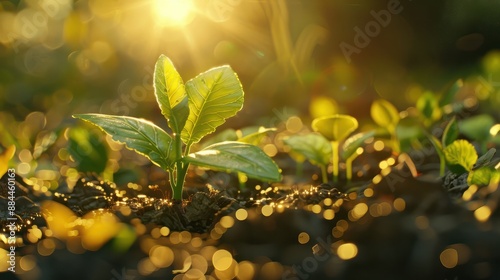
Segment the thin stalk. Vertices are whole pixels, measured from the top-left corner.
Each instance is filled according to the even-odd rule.
[[[398,138],[397,139],[396,129],[394,128],[395,129],[390,129],[391,139],[391,145],[394,153],[398,154],[400,153],[400,144]]]
[[[350,182],[352,178],[352,163],[355,158],[355,157],[352,157],[352,156],[345,160],[346,168],[346,174],[347,182]]]
[[[303,162],[296,162],[296,177],[298,178],[302,178],[303,176],[303,168],[304,164],[303,163],[305,162],[301,161]]]
[[[335,141],[331,141],[332,150],[332,154],[333,172],[333,182],[338,182],[339,166],[339,142]]]
[[[324,184],[328,183],[327,172],[326,166],[325,165],[321,165],[320,168],[321,168],[322,178],[322,183],[326,183]]]
[[[442,157],[440,153],[438,153],[440,162],[440,177],[444,177],[445,173],[446,161],[443,155]]]
[[[176,160],[175,167],[175,171],[171,173],[172,179],[175,172],[175,182],[172,189],[173,191],[173,200],[182,200],[182,192],[188,165],[187,163],[183,163],[182,158],[183,158],[182,151],[182,144],[181,135],[177,133],[174,133],[174,151]]]

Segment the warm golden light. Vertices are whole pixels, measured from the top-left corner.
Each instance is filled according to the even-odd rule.
[[[356,245],[352,243],[345,243],[347,244],[343,244],[338,247],[337,252],[338,256],[343,260],[348,260],[353,258],[356,257],[357,253],[358,253],[358,249]]]
[[[480,207],[474,211],[474,215],[477,220],[481,222],[486,222],[489,218],[491,214],[491,210],[487,205]]]
[[[309,234],[305,232],[301,232],[298,236],[298,241],[300,244],[304,244],[308,242],[309,242],[310,238]]]
[[[448,248],[441,252],[440,256],[440,260],[443,266],[450,269],[455,267],[458,263],[458,251],[452,248]]]
[[[156,15],[157,22],[162,25],[167,26],[182,26],[186,25],[192,21],[193,15],[193,8],[194,6],[192,0],[155,0],[153,8]]]

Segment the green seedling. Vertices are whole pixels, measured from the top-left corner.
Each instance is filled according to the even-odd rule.
[[[371,116],[375,123],[388,133],[390,137],[390,141],[392,149],[395,153],[400,153],[400,146],[396,131],[398,124],[400,120],[399,112],[394,105],[387,101],[382,99],[377,99],[379,100],[374,101],[372,105],[370,110]]]
[[[439,96],[429,91],[424,92],[417,100],[416,107],[419,113],[419,118],[421,123],[425,128],[429,128],[433,124],[440,120],[445,113],[450,113],[458,111],[463,108],[460,106],[455,106],[455,109],[453,103],[457,94],[463,86],[463,81],[459,79],[447,90]]]
[[[313,130],[321,134],[329,141],[330,141],[332,153],[333,175],[333,181],[338,183],[339,163],[339,146],[340,142],[346,139],[353,131],[357,129],[358,125],[357,121],[354,117],[347,115],[342,115],[338,114],[335,115],[317,118],[313,120],[312,125]]]
[[[313,165],[320,167],[322,176],[322,183],[328,183],[327,172],[327,167],[330,162],[330,158],[332,154],[332,146],[328,140],[320,134],[316,133],[310,133],[305,135],[294,135],[287,138],[282,141],[291,148],[291,152],[295,154],[294,158],[298,161],[305,159],[309,160]]]
[[[493,157],[496,151],[494,148],[491,149],[482,156],[478,158],[478,155],[473,145],[467,141],[462,139],[454,141],[444,149],[444,153],[447,165],[450,171],[458,175],[468,173],[467,180],[468,185],[488,185],[493,180],[498,180],[500,176],[500,173],[498,169],[498,159],[493,160]]]
[[[417,110],[415,115],[410,111],[405,112],[406,117],[401,119],[397,126],[397,136],[399,143],[400,151],[407,151],[412,148],[418,149],[423,147],[421,141],[423,136],[429,136],[430,127],[440,120],[444,115],[452,113],[458,113],[463,109],[463,105],[454,102],[456,94],[460,91],[463,86],[462,80],[458,80],[439,96],[438,96],[429,91],[424,92],[418,99],[415,106]]]
[[[450,171],[457,174],[461,174],[472,171],[472,169],[478,158],[478,155],[473,145],[467,141],[462,139],[454,141],[443,150],[445,156],[446,162]]]
[[[344,159],[346,167],[346,177],[348,182],[350,182],[352,178],[352,163],[363,151],[362,146],[366,140],[375,136],[375,131],[368,131],[370,132],[360,133],[356,134],[348,138],[344,143],[342,147],[342,158]]]
[[[454,116],[448,123],[443,133],[441,141],[440,141],[434,136],[426,131],[426,135],[429,140],[436,150],[440,161],[440,176],[442,177],[445,175],[446,161],[444,150],[447,147],[457,139],[459,134],[459,130],[457,122]]]
[[[245,173],[249,177],[267,181],[279,181],[281,177],[278,167],[261,149],[253,145],[235,141],[227,141],[213,144],[195,153],[190,152],[192,145],[198,142],[207,135],[215,131],[217,127],[224,123],[226,119],[235,115],[243,106],[244,93],[240,82],[235,72],[228,66],[217,67],[209,70],[184,83],[170,59],[162,54],[156,62],[154,73],[154,91],[156,99],[169,127],[172,131],[172,135],[147,120],[132,117],[97,114],[79,114],[73,116],[95,125],[111,136],[116,141],[123,143],[130,149],[148,158],[151,162],[167,171],[174,200],[181,200],[186,173],[190,164],[221,171]]]
[[[416,107],[419,113],[419,117],[424,127],[428,128],[434,123],[440,119],[443,113],[437,98],[432,92],[426,91],[419,98],[416,103]]]

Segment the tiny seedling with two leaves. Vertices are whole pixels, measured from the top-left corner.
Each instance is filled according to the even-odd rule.
[[[289,146],[293,152],[298,154],[307,159],[313,164],[319,166],[321,169],[323,183],[328,183],[327,172],[327,166],[331,161],[333,166],[333,182],[338,183],[340,156],[344,159],[346,167],[346,178],[349,183],[352,178],[352,163],[355,158],[360,155],[360,148],[366,140],[374,136],[373,131],[356,134],[348,138],[351,133],[357,129],[358,123],[354,117],[347,115],[337,114],[335,115],[327,116],[314,119],[312,123],[312,128],[316,133],[312,133],[304,135],[295,135],[284,139],[284,143]],[[344,143],[339,150],[339,146],[342,141]]]
[[[228,66],[217,67],[209,70],[184,83],[181,77],[168,57],[161,55],[155,64],[154,81],[154,92],[161,111],[167,121],[168,127],[173,131],[171,135],[156,125],[146,120],[132,117],[97,114],[78,114],[73,116],[95,125],[111,136],[116,141],[123,143],[130,149],[148,158],[151,162],[167,171],[174,200],[181,200],[185,178],[189,165],[192,164],[219,171],[244,173],[249,177],[265,181],[278,181],[282,179],[278,166],[259,148],[251,144],[235,141],[226,141],[213,144],[194,153],[190,151],[193,144],[197,143],[207,135],[215,131],[217,127],[224,123],[226,119],[235,115],[243,107],[244,93],[241,84],[235,72]]]

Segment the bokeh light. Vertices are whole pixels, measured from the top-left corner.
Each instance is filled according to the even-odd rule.
[[[337,249],[337,253],[339,257],[343,260],[348,260],[354,258],[358,253],[358,249],[356,245],[352,243],[347,243],[340,245]]]

